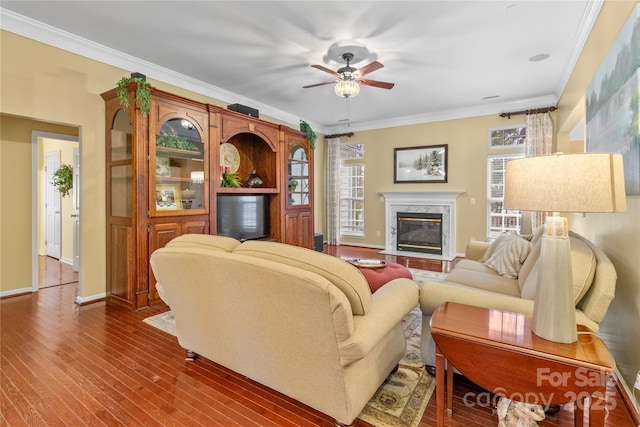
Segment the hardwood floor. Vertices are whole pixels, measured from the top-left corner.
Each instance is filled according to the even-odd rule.
[[[161,304],[137,313],[100,303],[83,306],[75,305],[76,283],[42,289],[33,294],[0,300],[0,426],[308,426],[333,426],[333,420],[329,417],[206,359],[187,362],[176,338],[142,322],[143,318],[168,310]],[[444,424],[451,427],[495,426],[497,422],[484,392],[462,377],[455,379],[454,414]],[[624,427],[634,425],[613,384],[609,388],[612,408],[606,422],[608,427]],[[541,422],[539,426],[573,426],[573,413],[564,408],[552,419]],[[420,261],[406,260],[410,267],[443,271],[451,267],[445,263]],[[419,426],[435,426],[435,393]],[[368,251],[341,246],[338,256],[373,257]],[[369,425],[357,420],[355,425],[360,427]]]
[[[73,266],[69,265],[49,256],[38,255],[38,270],[39,274],[38,283],[39,288],[43,288],[73,283],[78,281],[78,272],[73,272]]]

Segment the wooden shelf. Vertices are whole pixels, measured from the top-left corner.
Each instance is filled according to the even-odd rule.
[[[243,187],[239,188],[227,187],[222,187],[218,190],[218,194],[276,194],[280,191],[276,188],[265,188],[261,187],[247,188]]]

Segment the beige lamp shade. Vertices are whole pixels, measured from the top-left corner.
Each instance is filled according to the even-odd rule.
[[[626,202],[622,155],[612,153],[580,153],[578,154],[557,154],[517,159],[507,162],[506,169],[504,199],[504,209],[514,210],[558,212],[626,212]]]
[[[557,154],[512,160],[506,164],[504,209],[553,212],[555,214],[546,218],[545,233],[542,238],[539,262],[540,266],[533,312],[533,333],[545,339],[562,343],[571,343],[577,340],[575,308],[571,262],[570,242],[566,218],[558,216],[558,212],[622,212],[626,210],[626,202],[622,155],[609,153],[583,153],[579,154]]]

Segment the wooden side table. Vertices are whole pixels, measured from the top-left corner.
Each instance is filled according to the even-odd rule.
[[[584,405],[589,402],[589,418],[591,426],[604,426],[607,403],[605,399],[606,384],[615,370],[615,361],[603,342],[598,336],[582,325],[578,325],[578,341],[570,344],[556,343],[536,336],[532,331],[531,316],[499,310],[489,309],[448,302],[437,309],[432,316],[431,329],[436,346],[436,377],[437,423],[439,427],[444,425],[445,407],[445,362],[447,366],[447,412],[452,413],[453,366],[470,380],[486,390],[501,396],[533,404],[552,405],[576,402],[575,426],[584,426]]]

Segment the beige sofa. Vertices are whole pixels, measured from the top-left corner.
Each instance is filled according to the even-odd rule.
[[[340,425],[352,423],[381,384],[405,354],[406,346],[401,319],[418,305],[418,285],[410,279],[395,279],[372,295],[364,277],[355,267],[335,257],[303,248],[273,242],[249,241],[242,243],[227,237],[203,235],[183,235],[151,254],[151,265],[158,282],[158,292],[174,313],[178,340],[181,346],[329,415]]]
[[[426,282],[420,289],[420,306],[423,314],[421,352],[422,359],[425,364],[431,366],[435,365],[435,345],[431,335],[430,324],[431,316],[437,307],[448,301],[527,314],[532,315],[538,274],[540,266],[539,258],[542,239],[543,227],[539,227],[531,237],[530,242],[519,236],[504,236],[513,243],[510,248],[480,241],[470,241],[465,252],[465,259],[459,261],[442,283]],[[606,255],[585,238],[570,231],[570,241],[577,323],[585,325],[597,333],[599,325],[614,297],[617,276],[613,265]],[[513,265],[500,268],[501,262],[490,263],[501,257],[500,248],[513,261]],[[498,274],[496,269],[501,272],[517,271],[517,279]],[[492,255],[486,252],[493,249]]]

